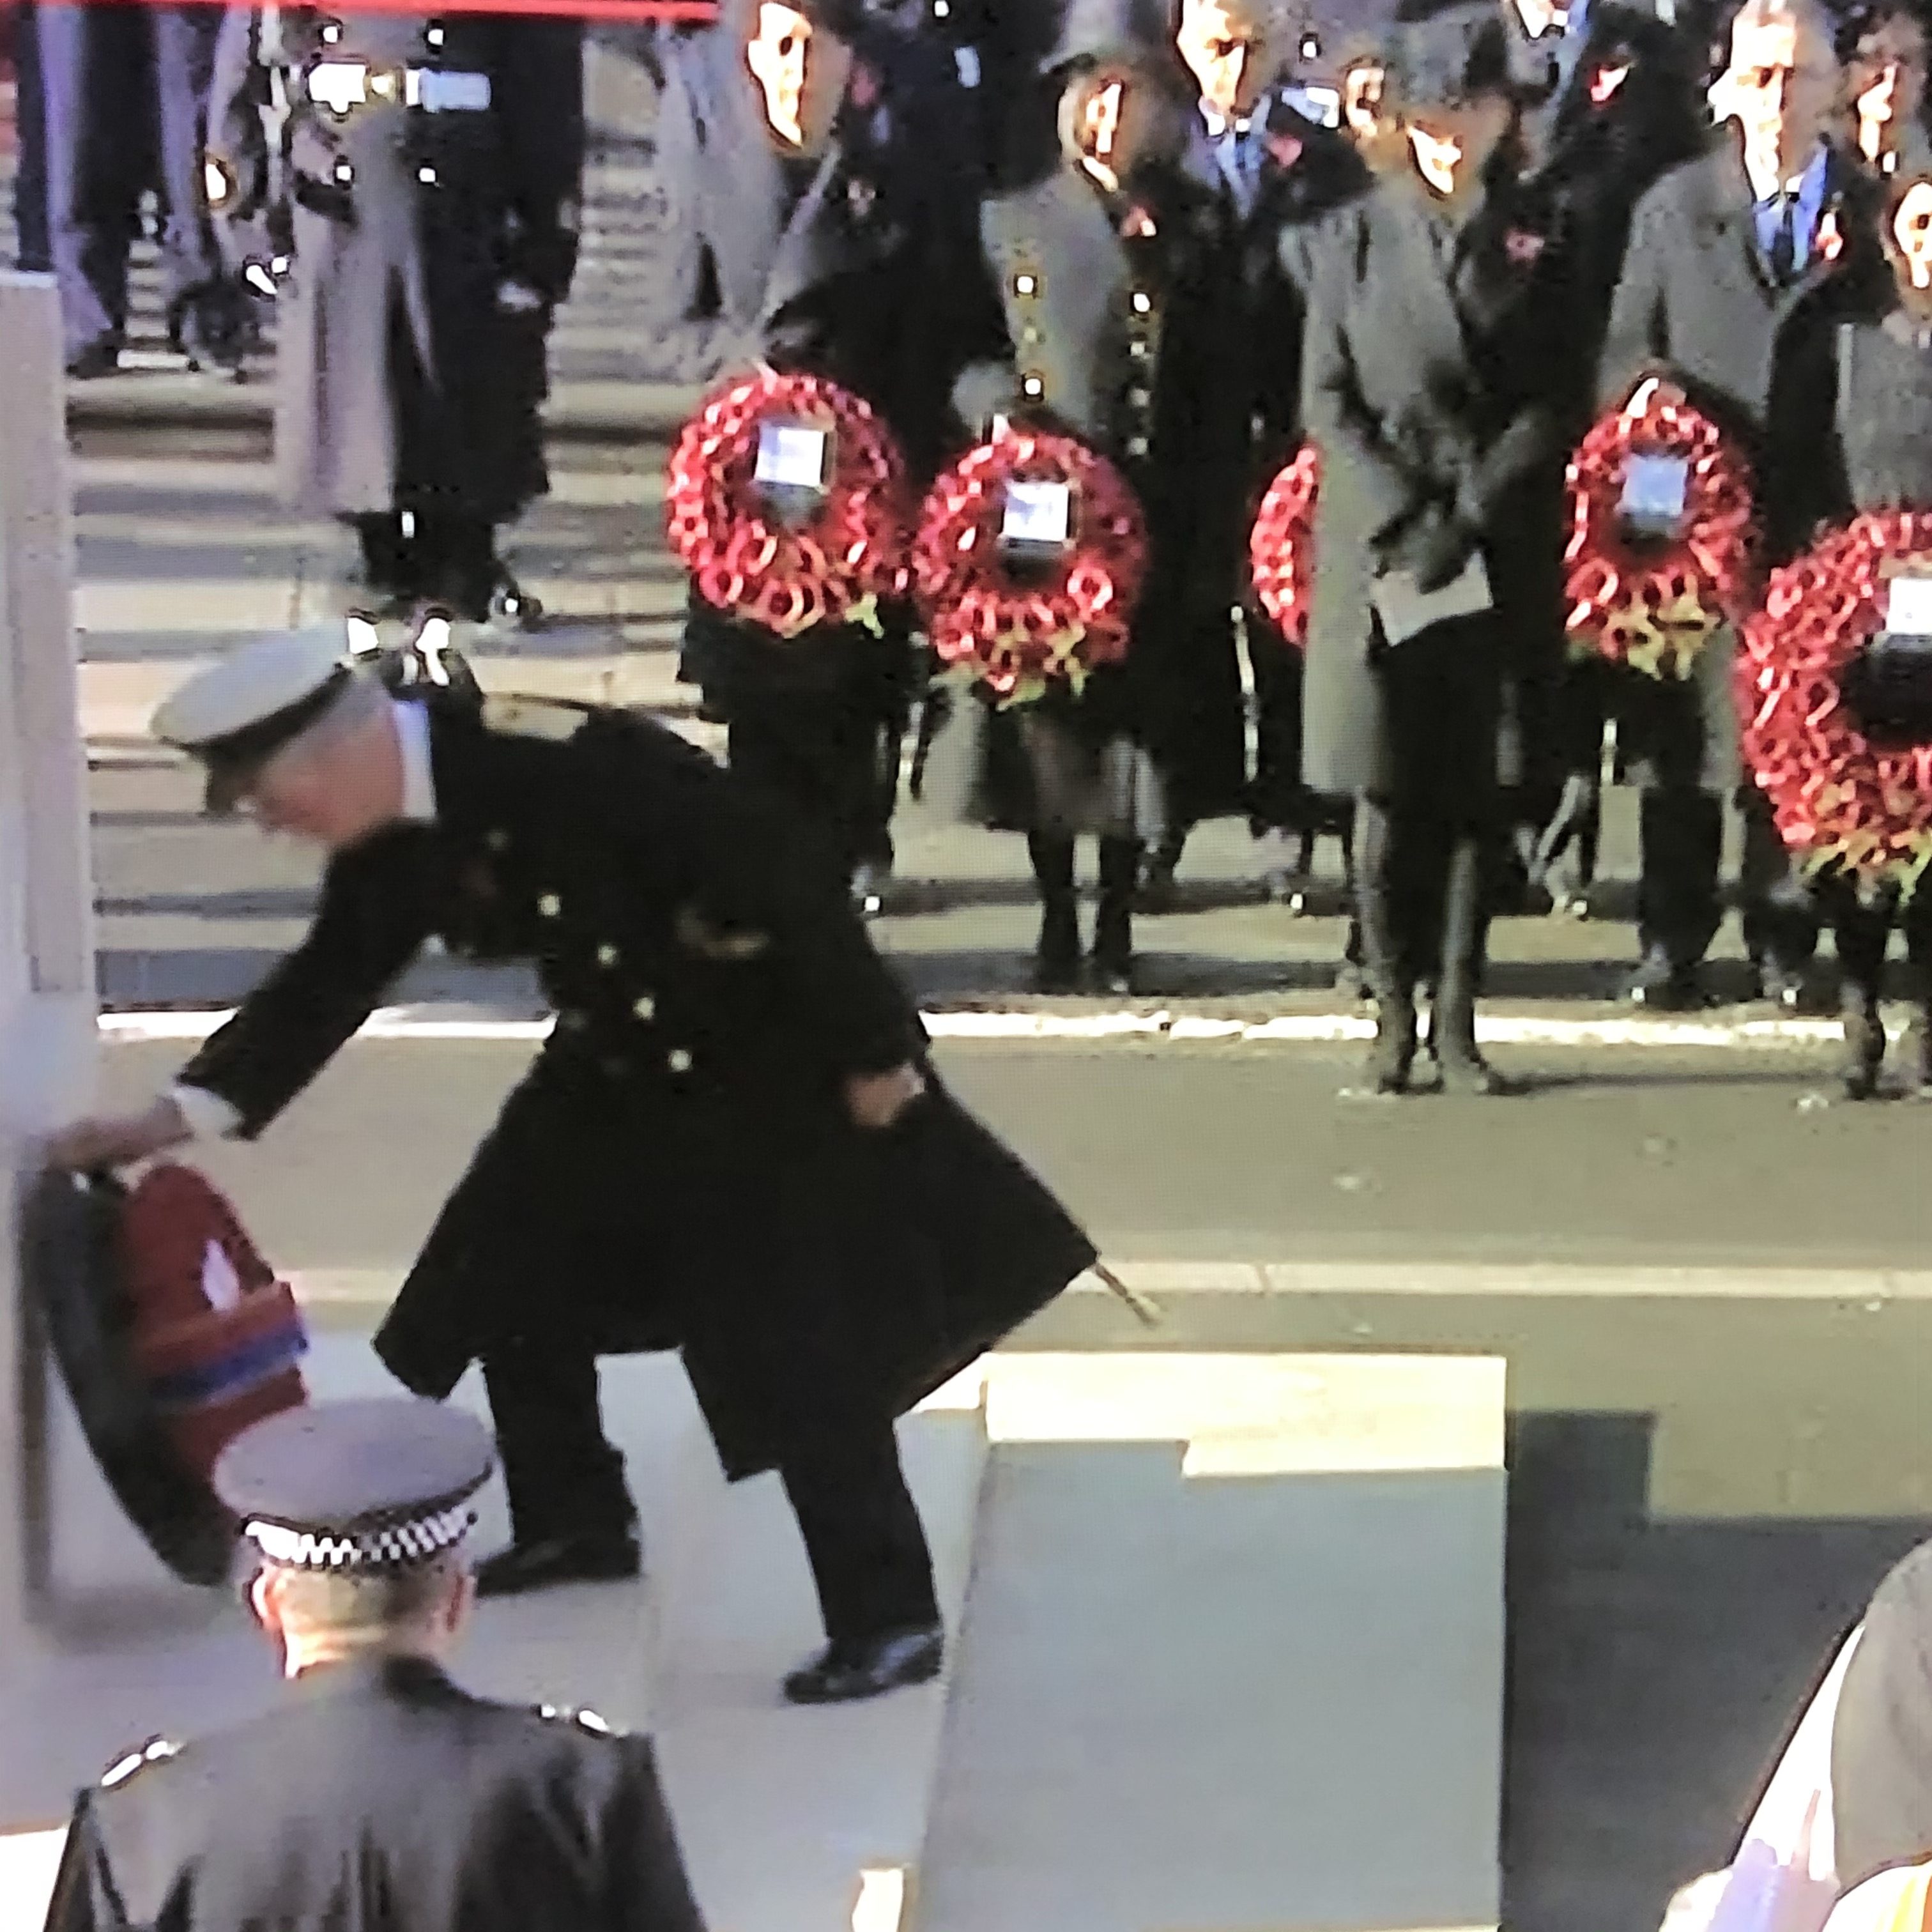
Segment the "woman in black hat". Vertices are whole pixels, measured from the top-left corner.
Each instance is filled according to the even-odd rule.
[[[1406,1090],[1417,1045],[1417,988],[1436,986],[1430,1045],[1446,1090],[1486,1094],[1503,1090],[1475,1046],[1474,1007],[1502,828],[1501,788],[1516,782],[1521,763],[1512,636],[1535,633],[1523,586],[1547,575],[1511,553],[1522,490],[1546,460],[1556,427],[1541,391],[1564,317],[1543,260],[1549,239],[1520,214],[1512,190],[1515,122],[1502,26],[1492,9],[1478,6],[1396,30],[1386,84],[1408,154],[1368,196],[1345,210],[1313,263],[1304,381],[1306,420],[1324,464],[1315,538],[1318,566],[1307,650],[1306,754],[1310,786],[1355,798],[1358,904],[1378,1028],[1368,1077],[1377,1092]]]
[[[1246,782],[1240,686],[1225,582],[1203,593],[1208,551],[1198,519],[1214,484],[1203,389],[1240,357],[1240,308],[1209,298],[1198,266],[1220,243],[1220,206],[1214,190],[1180,167],[1190,97],[1162,0],[1075,0],[1041,68],[1040,92],[1011,106],[1003,185],[982,211],[982,236],[1004,300],[1007,352],[967,372],[959,392],[962,415],[984,429],[999,418],[1068,434],[1112,463],[1138,498],[1149,527],[1149,566],[1126,661],[1030,703],[1004,710],[970,694],[935,746],[927,793],[968,821],[1026,832],[1042,909],[1034,981],[1046,992],[1074,990],[1082,964],[1074,880],[1076,841],[1096,838],[1101,895],[1090,964],[1096,991],[1131,990],[1132,908],[1143,855],[1172,825],[1241,810]]]

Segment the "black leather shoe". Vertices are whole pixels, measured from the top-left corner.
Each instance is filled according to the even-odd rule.
[[[641,1569],[641,1546],[634,1531],[547,1539],[513,1545],[480,1564],[476,1571],[477,1594],[482,1598],[506,1597],[572,1583],[622,1581],[637,1578]]]
[[[834,1640],[814,1660],[786,1677],[783,1689],[788,1702],[813,1705],[857,1701],[875,1697],[898,1688],[928,1682],[938,1676],[944,1659],[944,1630],[935,1625],[891,1631],[873,1639]]]
[[[870,919],[880,915],[884,909],[886,891],[891,879],[891,862],[873,859],[861,860],[854,868],[850,878],[850,893],[854,905],[862,917]]]
[[[68,360],[65,373],[69,379],[77,381],[91,380],[118,373],[121,352],[118,345],[108,339],[99,339],[83,346]]]
[[[1043,904],[1040,935],[1036,946],[1031,980],[1032,990],[1043,994],[1065,994],[1078,991],[1081,980],[1082,956],[1076,902],[1070,895],[1055,895]]]
[[[1759,962],[1756,968],[1758,996],[1787,1016],[1822,1017],[1830,1010],[1822,987],[1814,981],[1805,969],[1787,968],[1769,959]]]
[[[1702,1010],[1708,1004],[1697,968],[1676,966],[1661,950],[1649,951],[1624,983],[1622,997],[1630,1003],[1658,1012],[1686,1012]]]

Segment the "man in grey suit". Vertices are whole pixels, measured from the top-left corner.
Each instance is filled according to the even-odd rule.
[[[1599,400],[1614,407],[1653,376],[1684,394],[1736,437],[1752,461],[1767,556],[1774,564],[1800,548],[1826,510],[1800,426],[1839,316],[1860,306],[1882,266],[1876,242],[1870,181],[1856,160],[1827,140],[1841,89],[1830,17],[1816,0],[1746,0],[1732,24],[1730,63],[1711,91],[1721,130],[1709,153],[1669,173],[1639,206],[1605,346]],[[1720,633],[1681,685],[1620,672],[1612,696],[1624,740],[1643,786],[1639,923],[1644,957],[1628,989],[1638,1003],[1674,1010],[1701,1004],[1700,962],[1721,916],[1718,887],[1725,796],[1733,796],[1744,817],[1743,917],[1761,994],[1790,1010],[1805,1003],[1816,922],[1756,788],[1742,784],[1729,636]]]

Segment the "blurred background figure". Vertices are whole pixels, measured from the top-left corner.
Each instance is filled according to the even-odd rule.
[[[279,298],[275,452],[279,494],[292,508],[342,518],[357,530],[362,561],[351,600],[362,615],[415,620],[431,606],[472,622],[530,622],[537,614],[497,555],[496,531],[548,489],[539,410],[547,391],[549,327],[576,272],[584,142],[582,26],[572,20],[472,15],[326,16],[306,10],[272,17],[238,9],[224,26],[210,118],[207,174],[228,253],[249,283]],[[285,194],[294,274],[276,238],[278,200]]]
[[[1857,8],[1846,20],[1839,44],[1846,67],[1846,144],[1880,174],[1894,172],[1902,150],[1922,130],[1927,75],[1928,38],[1924,16],[1914,0],[1875,0],[1875,4]]]
[[[156,196],[162,287],[170,345],[200,367],[237,368],[248,338],[247,308],[224,270],[200,174],[219,10],[206,6],[45,4],[28,0],[16,10],[14,29],[20,96],[20,160],[15,208],[19,260],[23,267],[52,271],[59,284],[68,375],[79,380],[110,374],[119,366],[129,322],[129,254],[140,232],[142,197],[152,188]]]

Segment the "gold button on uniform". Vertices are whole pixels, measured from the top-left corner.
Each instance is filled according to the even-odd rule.
[[[648,1023],[655,1018],[656,1010],[656,1001],[652,997],[646,994],[639,997],[634,1003],[632,1009],[634,1016],[640,1022]]]
[[[608,969],[614,967],[618,962],[620,956],[619,950],[616,946],[607,943],[598,946],[596,954],[597,962],[599,966]]]
[[[667,1065],[670,1072],[680,1075],[688,1072],[693,1064],[692,1056],[688,1050],[680,1047],[672,1049],[667,1055]]]
[[[553,893],[544,893],[540,896],[537,902],[537,909],[540,916],[546,919],[555,919],[561,914],[562,902],[559,896]]]
[[[1144,315],[1152,312],[1152,298],[1144,292],[1136,290],[1132,296],[1132,305],[1136,314]]]

